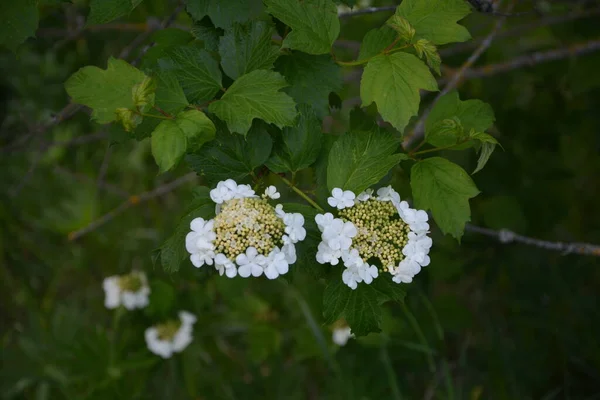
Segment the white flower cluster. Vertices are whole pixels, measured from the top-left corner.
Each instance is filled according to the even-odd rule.
[[[343,282],[351,288],[356,289],[359,282],[369,284],[383,271],[389,272],[396,283],[410,283],[415,275],[430,262],[428,254],[432,244],[431,238],[427,236],[429,229],[428,216],[425,211],[410,208],[406,201],[401,201],[399,194],[389,186],[378,189],[376,197],[370,188],[357,196],[352,192],[335,188],[328,200],[329,205],[338,209],[339,218],[334,217],[333,213],[318,214],[315,220],[322,234],[316,258],[319,263],[337,265],[341,259],[345,267],[342,277]],[[380,268],[373,264],[373,260],[378,258],[382,263]],[[394,248],[401,245],[401,250]]]
[[[170,321],[160,325],[149,327],[145,332],[145,339],[148,347],[151,352],[160,356],[166,359],[171,357],[174,353],[183,351],[191,342],[193,338],[193,326],[196,321],[196,316],[186,311],[180,311],[178,321]]]
[[[142,271],[134,271],[129,274],[120,276],[116,275],[105,278],[103,282],[103,287],[105,294],[105,306],[109,309],[115,309],[122,305],[129,310],[146,307],[149,303],[150,288],[149,288],[146,276]]]
[[[195,218],[190,225],[191,230],[186,237],[186,247],[193,265],[199,268],[205,264],[214,265],[220,274],[232,278],[238,275],[245,278],[251,276],[258,277],[264,274],[268,279],[274,279],[288,272],[290,266],[296,262],[296,254],[295,243],[305,239],[304,218],[300,213],[286,213],[281,205],[274,208],[266,202],[266,199],[278,199],[280,195],[274,186],[269,186],[265,191],[262,198],[258,197],[249,185],[238,185],[232,178],[218,183],[215,189],[211,190],[210,197],[217,205],[217,216],[210,220]]]

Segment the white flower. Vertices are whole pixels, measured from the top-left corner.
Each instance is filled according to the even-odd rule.
[[[362,278],[360,276],[358,272],[358,269],[354,267],[355,268],[351,267],[352,268],[347,268],[343,271],[342,276],[342,281],[348,286],[352,289],[354,290],[357,288],[357,284],[361,282],[362,282]]]
[[[285,256],[285,258],[289,265],[290,265],[294,264],[297,260],[296,250],[294,245],[292,244],[285,244],[281,249]]]
[[[386,186],[388,187],[383,187],[378,189],[377,194],[378,194],[377,199],[381,201],[391,201],[394,203],[400,203],[400,197],[398,193],[390,186]]]
[[[306,235],[306,231],[303,226],[305,221],[303,215],[299,213],[287,213],[283,219],[285,226],[286,224],[285,231],[292,243],[296,243],[305,239]]]
[[[373,189],[368,188],[357,196],[357,200],[363,202],[368,200],[372,197],[373,193]]]
[[[429,231],[428,216],[425,211],[410,208],[406,201],[401,201],[400,195],[390,186],[377,189],[377,196],[373,196],[373,190],[367,189],[358,195],[355,202],[354,195],[350,191],[344,192],[338,188],[334,189],[328,201],[331,206],[338,208],[338,219],[333,213],[319,214],[314,218],[321,233],[321,241],[318,246],[316,257],[318,263],[337,265],[342,258],[344,267],[342,274],[342,280],[349,288],[356,289],[359,283],[370,284],[379,276],[381,271],[390,273],[392,280],[398,283],[409,283],[419,271],[430,263],[429,251],[432,245],[432,239],[427,235]]]
[[[319,263],[324,264],[329,263],[332,265],[337,265],[342,254],[341,250],[335,250],[330,247],[326,242],[323,241],[318,244],[318,250],[316,255],[316,259]]]
[[[193,325],[196,321],[196,317],[192,314],[183,310],[179,314],[179,326],[175,332],[170,332],[169,328],[175,324],[173,322],[148,328],[145,332],[145,338],[148,348],[151,352],[160,356],[166,359],[171,357],[173,353],[182,351],[192,342]],[[161,333],[169,336],[161,337]]]
[[[140,309],[146,307],[149,303],[150,288],[147,281],[146,275],[142,272],[138,271],[134,271],[128,275],[120,276],[113,276],[105,278],[103,282],[103,288],[105,292],[105,306],[109,309],[114,309],[122,305],[129,310]]]
[[[335,207],[340,210],[348,207],[352,207],[354,204],[355,194],[348,190],[344,191],[339,188],[334,188],[332,191],[332,197],[328,197],[328,204],[333,207]]]
[[[338,328],[334,328],[332,335],[332,339],[334,343],[340,346],[344,346],[350,338],[354,337],[354,336],[351,332],[351,328],[349,327],[342,327]]]
[[[215,257],[214,262],[215,262],[215,266],[220,275],[226,274],[227,277],[232,278],[237,275],[237,269],[234,263],[230,260],[222,253],[218,253]]]
[[[320,230],[322,231],[327,227],[333,222],[335,218],[334,218],[333,214],[329,213],[325,213],[327,214],[317,214],[315,217],[315,221],[317,224]]]
[[[271,185],[266,188],[263,196],[273,199],[279,199],[281,195],[280,194],[275,186]]]
[[[245,253],[238,255],[235,262],[239,265],[238,272],[240,276],[245,278],[251,275],[255,277],[261,276],[263,272],[266,265],[267,259],[265,256],[258,254],[256,248],[252,247],[248,247]]]
[[[211,198],[217,205],[217,215],[211,220],[196,218],[190,224],[191,231],[186,235],[185,245],[193,265],[199,268],[205,264],[213,265],[220,274],[232,278],[238,275],[244,277],[266,275],[270,280],[289,271],[289,266],[297,261],[296,251],[294,244],[305,239],[304,216],[298,213],[286,213],[281,204],[274,207],[266,201],[267,196],[274,199],[281,197],[274,186],[269,186],[261,197],[256,196],[250,185],[239,185],[232,179],[219,182],[210,193]]]
[[[279,248],[275,248],[269,255],[267,258],[267,265],[264,272],[268,279],[276,279],[280,275],[286,274],[289,269],[289,263],[287,262],[285,253],[279,250]]]
[[[345,222],[340,219],[335,219],[332,223],[323,230],[322,238],[333,250],[344,250],[349,249],[352,243],[352,238],[356,236],[358,232],[355,226],[352,222]]]

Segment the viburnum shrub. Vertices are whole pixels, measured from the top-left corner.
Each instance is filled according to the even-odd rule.
[[[403,0],[386,22],[365,34],[356,59],[347,60],[348,55],[334,45],[341,29],[337,4],[331,0],[251,0],[226,4],[220,0],[186,0],[184,9],[193,22],[190,32],[173,28],[161,34],[137,67],[121,59],[109,58],[105,69],[87,65],[71,76],[64,86],[74,102],[90,107],[92,119],[101,124],[112,124],[138,140],[150,138],[152,154],[161,173],[169,171],[183,163],[199,174],[206,186],[198,187],[188,212],[171,238],[158,249],[155,257],[169,273],[193,266],[214,269],[222,278],[293,278],[294,271],[306,271],[325,286],[323,307],[324,323],[341,325],[344,339],[379,330],[382,302],[403,300],[408,285],[429,262],[430,224],[460,240],[470,215],[469,199],[480,193],[469,174],[459,165],[439,155],[429,156],[439,150],[475,151],[480,154],[476,172],[483,168],[498,142],[485,131],[495,122],[492,107],[476,99],[462,101],[454,90],[438,98],[432,108],[419,114],[421,95],[439,90],[436,75],[440,75],[441,61],[437,46],[469,40],[469,32],[457,22],[471,11],[464,0]],[[153,351],[165,357],[182,347],[171,342],[182,325],[171,321],[160,326],[147,339]],[[353,70],[360,70],[360,104],[347,115],[337,115],[340,103],[356,95],[343,83]],[[106,288],[117,301],[118,290],[129,290],[127,281],[121,278]],[[96,22],[107,22],[100,8],[112,5],[93,2]],[[330,128],[332,111],[346,124],[342,131]],[[393,176],[409,174],[411,187],[399,186]]]

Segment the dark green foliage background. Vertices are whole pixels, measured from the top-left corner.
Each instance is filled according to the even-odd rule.
[[[116,55],[140,33],[120,30],[90,31],[67,43],[49,33],[64,26],[61,9],[45,0],[38,39],[29,41],[15,53],[0,52],[1,87],[0,185],[0,397],[10,399],[597,399],[600,395],[600,317],[598,310],[600,259],[592,256],[566,255],[524,245],[502,243],[467,231],[460,244],[434,227],[432,261],[407,288],[406,304],[390,303],[383,308],[383,333],[371,334],[336,350],[320,310],[324,287],[315,280],[328,268],[300,262],[283,281],[225,279],[186,263],[172,276],[153,266],[151,254],[170,236],[191,203],[193,189],[204,183],[200,178],[166,195],[136,206],[73,243],[67,234],[85,226],[126,200],[128,195],[144,192],[189,172],[186,164],[158,177],[148,139],[139,142],[108,133],[111,138],[79,145],[43,147],[46,141],[63,142],[99,131],[84,112],[30,141],[26,147],[5,151],[69,102],[62,83],[75,71],[85,65],[105,66],[109,55]],[[472,177],[482,193],[471,201],[473,224],[496,229],[505,228],[540,239],[600,243],[600,53],[593,53],[467,81],[460,87],[461,100],[478,98],[492,105],[497,120],[492,131],[505,149],[495,151],[485,169]],[[476,65],[498,63],[534,51],[597,38],[600,32],[593,17],[529,31],[518,38],[497,39]],[[103,307],[102,279],[110,274],[125,273],[134,267],[146,270],[153,284],[153,307],[122,316],[112,350],[113,313]],[[198,315],[193,345],[169,361],[163,361],[146,350],[143,329],[183,308]],[[332,112],[329,129],[335,134],[347,130],[348,111],[359,89],[350,69],[344,69],[343,108]],[[367,30],[383,25],[387,13],[344,19],[340,39],[361,40]],[[165,17],[174,6],[166,1],[147,0],[122,21],[143,24],[149,16]],[[472,14],[464,22],[474,37],[485,36],[496,18]],[[477,156],[467,152],[449,152],[442,155],[474,171]],[[399,171],[388,178],[404,197],[410,196],[408,172]],[[442,58],[445,66],[460,66],[470,52]],[[507,27],[535,22],[537,15],[508,19]],[[548,1],[555,13],[568,12],[575,4]],[[96,182],[107,151],[111,152],[103,185]],[[275,181],[281,189],[283,202],[302,201]],[[300,185],[310,186],[314,177],[298,174]],[[335,48],[341,59],[352,59],[352,51]],[[190,22],[183,13],[176,23],[186,27]],[[10,193],[23,182],[23,188],[15,197]]]

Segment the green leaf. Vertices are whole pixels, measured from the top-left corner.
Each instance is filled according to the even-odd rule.
[[[216,130],[214,125],[211,120],[207,118],[205,114],[197,110],[188,110],[178,114],[175,120],[165,120],[160,123],[152,134],[151,146],[153,155],[162,173],[176,166],[187,150],[198,150],[205,143],[214,139]]]
[[[397,34],[393,29],[388,26],[383,26],[380,28],[373,29],[367,32],[362,41],[359,53],[358,60],[364,60],[376,56],[393,43],[397,36]]]
[[[142,112],[145,112],[152,108],[155,102],[156,82],[149,77],[145,77],[145,79],[140,83],[133,86],[132,93],[134,107]]]
[[[167,28],[156,31],[152,36],[152,40],[155,44],[144,53],[142,60],[142,69],[157,69],[155,65],[160,58],[168,57],[170,50],[177,46],[182,46],[190,44],[194,40],[194,36],[189,32],[181,29],[173,28]]]
[[[160,68],[174,73],[181,85],[189,102],[197,104],[211,100],[221,88],[222,84],[222,78],[218,63],[212,58],[208,52],[195,46],[180,46],[171,52],[169,57],[158,60]]]
[[[4,1],[0,2],[0,47],[5,47],[14,52],[17,50],[18,46],[24,42],[28,38],[34,36],[38,26],[39,16],[36,0],[25,0],[21,1]]]
[[[329,154],[327,173],[327,185],[329,189],[338,188],[352,191],[357,194],[377,182],[387,174],[389,170],[397,164],[402,158],[403,154],[394,154],[399,147],[399,143],[390,133],[374,130],[367,132],[351,132],[344,135],[335,142]]]
[[[339,279],[332,280],[326,287],[323,298],[324,315],[326,324],[331,324],[341,318],[345,319],[356,336],[364,336],[372,332],[380,332],[382,317],[381,304],[389,300],[403,301],[406,292],[404,285],[394,283],[388,274],[383,274],[368,285],[360,283],[354,291],[346,285]]]
[[[163,120],[156,128],[152,134],[151,139],[151,148],[153,156],[159,168],[160,172],[168,171],[177,165],[185,153],[187,148],[187,140],[183,131],[179,129],[174,120]]]
[[[195,203],[196,207],[189,212],[182,218],[177,226],[173,235],[162,244],[155,254],[156,259],[160,260],[163,267],[166,272],[171,273],[178,271],[182,262],[189,258],[189,254],[186,250],[185,245],[185,237],[190,230],[190,222],[195,218],[200,217],[206,219],[213,218],[215,210],[214,203],[210,200],[208,188],[204,188],[205,196],[196,198]]]
[[[133,109],[135,106],[133,96],[133,91],[135,86],[142,83],[147,77],[144,73],[122,60],[112,58],[108,59],[108,65],[106,71],[94,66],[87,66],[74,73],[65,83],[65,89],[72,98],[73,102],[85,105],[93,109],[92,118],[102,125],[116,119],[116,108]]]
[[[470,39],[471,36],[466,28],[456,23],[470,13],[470,6],[463,0],[405,0],[397,7],[395,15],[405,18],[412,26],[416,31],[416,39],[424,38],[437,45],[445,44],[453,42],[462,42]]]
[[[495,120],[494,113],[490,105],[479,100],[473,99],[474,100],[461,101],[457,91],[452,91],[439,99],[428,116],[425,125],[425,133],[428,134],[438,122],[447,119],[458,117],[466,133],[472,130],[476,132],[483,132],[493,125]]]
[[[219,47],[219,52],[221,56],[221,64],[226,74],[234,80],[241,76],[252,71],[260,69],[271,69],[275,61],[279,55],[279,47],[272,44],[272,36],[276,33],[273,26],[264,21],[254,21],[245,25],[236,24],[221,37]]]
[[[203,18],[208,15],[215,26],[226,29],[232,26],[234,22],[244,22],[253,19],[261,14],[263,10],[262,0],[229,0],[225,1],[221,0],[186,0],[186,6],[188,11],[194,20],[199,21]]]
[[[256,70],[237,79],[219,100],[210,104],[209,110],[226,122],[230,131],[245,135],[250,128],[253,119],[258,118],[282,128],[293,124],[296,113],[294,100],[279,90],[287,85],[283,77],[278,73],[265,70]]]
[[[331,0],[264,0],[267,11],[292,29],[290,33],[286,36],[283,42],[283,47],[302,51],[311,54],[321,54],[330,53],[332,45],[339,35],[340,27],[336,6]]]
[[[143,1],[141,0],[90,0],[90,11],[85,25],[93,25],[106,23],[128,14]]]
[[[229,178],[240,181],[248,176],[258,167],[264,164],[271,152],[272,146],[272,139],[261,123],[255,123],[248,133],[245,138],[239,135],[229,133],[226,129],[220,128],[216,139],[202,148],[199,152],[187,156],[186,161],[194,171],[206,177],[207,181],[211,184]]]
[[[176,114],[185,108],[189,105],[186,96],[173,71],[160,70],[156,72],[155,77],[157,84],[155,97],[156,105],[162,110],[171,114]]]
[[[439,75],[441,75],[440,69],[441,63],[441,59],[436,47],[432,43],[425,39],[419,39],[414,45],[417,55],[421,58],[425,57],[428,66],[432,69]]]
[[[341,90],[342,86],[342,74],[341,69],[332,59],[330,55],[312,55],[300,52],[293,52],[292,54],[280,57],[276,63],[276,69],[283,75],[290,86],[284,89],[298,104],[305,103],[311,105],[321,118],[329,114],[329,93]]]
[[[454,145],[464,138],[464,129],[460,120],[458,117],[454,117],[447,119],[441,120],[436,123],[428,130],[426,130],[425,139],[427,142],[437,147],[445,147]]]
[[[300,170],[308,167],[315,162],[320,152],[322,135],[321,128],[321,122],[309,105],[299,105],[299,116],[293,127],[284,128],[281,135],[275,146],[273,153],[266,164],[270,170],[277,173],[288,172],[294,173]]]
[[[116,121],[121,123],[126,132],[132,132],[142,121],[143,117],[133,111],[129,109],[123,108],[118,108],[116,111]]]
[[[449,233],[459,240],[462,236],[466,222],[470,221],[470,209],[468,200],[476,196],[479,191],[470,177],[461,167],[443,158],[437,157],[432,157],[416,163],[411,170],[411,186],[416,208],[431,210],[436,222],[444,234]]]
[[[389,122],[397,129],[402,132],[412,116],[417,115],[419,107],[421,89],[432,91],[438,91],[437,83],[426,65],[413,55],[401,51],[390,55],[380,55],[371,59],[366,66],[362,77],[360,90],[363,107],[375,102],[381,115],[385,121]]]
[[[203,42],[204,47],[207,51],[212,52],[218,53],[219,39],[222,34],[222,30],[213,26],[209,19],[204,19],[196,22],[192,27],[191,30],[192,35],[197,39]]]

